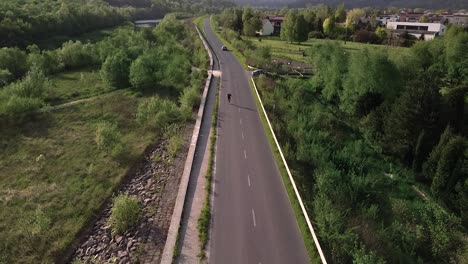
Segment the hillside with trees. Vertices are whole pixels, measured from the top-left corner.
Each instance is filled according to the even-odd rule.
[[[420,8],[437,9],[451,8],[456,9],[464,9],[468,8],[466,1],[462,0],[447,0],[449,1],[439,0],[430,1],[422,0],[410,0],[406,1],[400,0],[349,0],[345,2],[347,8],[364,7],[378,7],[376,8],[391,7]],[[331,6],[337,6],[343,4],[343,1],[335,0],[259,0],[234,0],[235,3],[239,5],[246,5],[275,8],[288,7],[305,7],[308,5],[316,5],[323,4]]]

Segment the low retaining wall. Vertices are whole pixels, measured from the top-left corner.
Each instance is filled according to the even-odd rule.
[[[208,53],[210,65],[208,75],[196,120],[186,161],[177,196],[166,241],[161,260],[161,264],[170,264],[173,260],[174,250],[176,249],[178,236],[187,190],[196,148],[198,140],[201,124],[204,117],[204,113],[206,101],[212,79],[213,57],[207,43],[198,28],[195,26],[196,29]]]

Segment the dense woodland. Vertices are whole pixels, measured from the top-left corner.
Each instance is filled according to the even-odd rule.
[[[12,47],[16,46],[24,48],[28,45],[57,35],[68,36],[75,36],[91,31],[116,26],[133,19],[158,19],[171,12],[186,12],[192,14],[203,12],[215,12],[227,6],[234,5],[229,1],[222,1],[196,0],[192,1],[144,0],[135,1],[131,0],[78,0],[74,1],[68,0],[62,0],[58,1],[52,0],[37,1],[31,0],[9,0],[0,2],[0,46]]]
[[[468,258],[466,239],[468,224],[468,128],[467,124],[468,66],[468,33],[453,26],[444,38],[418,43],[406,52],[398,55],[368,49],[350,54],[338,43],[330,43],[310,51],[310,61],[315,71],[311,80],[274,80],[261,76],[258,81],[266,107],[290,164],[301,184],[301,191],[308,201],[307,206],[313,218],[323,248],[331,263],[461,263]]]

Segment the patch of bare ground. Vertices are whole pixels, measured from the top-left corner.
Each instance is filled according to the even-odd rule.
[[[165,243],[174,207],[181,176],[182,175],[194,124],[193,122],[185,126],[184,133],[184,145],[174,159],[170,158],[166,148],[167,142],[162,142],[148,149],[143,160],[130,173],[120,188],[119,192],[127,193],[131,196],[137,197],[142,207],[142,214],[136,227],[121,235],[112,235],[108,220],[111,209],[111,198],[107,201],[102,212],[90,229],[73,254],[70,261],[81,263],[159,263]]]

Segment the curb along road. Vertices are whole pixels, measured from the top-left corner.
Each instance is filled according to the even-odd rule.
[[[201,125],[203,118],[205,118],[204,114],[206,101],[212,79],[213,59],[211,52],[206,42],[197,27],[195,27],[208,53],[210,60],[210,68],[204,90],[197,116],[195,125],[183,173],[180,184],[168,233],[161,261],[162,264],[168,264],[172,263],[174,251],[176,247],[181,220],[190,176],[192,170],[192,166],[196,149]]]
[[[296,196],[301,208],[314,241],[315,245],[316,246],[323,264],[327,264],[327,262],[324,255],[310,220],[309,217],[297,188],[296,185],[284,156],[278,141],[267,114],[260,96],[256,85],[254,79],[251,77],[252,82],[257,96],[268,124],[281,157],[286,169],[291,183],[294,189]]]

